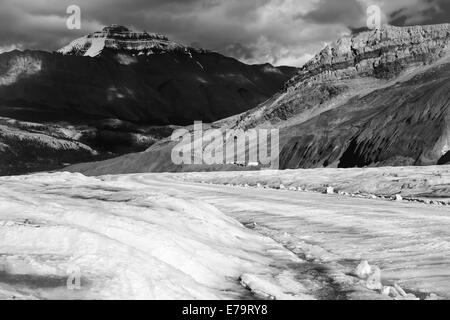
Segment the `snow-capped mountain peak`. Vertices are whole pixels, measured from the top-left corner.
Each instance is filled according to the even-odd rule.
[[[84,36],[73,41],[68,45],[58,50],[58,52],[67,55],[87,56],[94,57],[99,55],[106,49],[110,49],[118,51],[127,51],[139,54],[148,54],[161,53],[178,50],[189,51],[189,48],[170,40],[164,35],[149,33],[145,31],[139,32],[133,31],[123,26],[115,25],[110,25],[97,32]]]

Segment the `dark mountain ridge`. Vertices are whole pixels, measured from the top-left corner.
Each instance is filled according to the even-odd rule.
[[[0,150],[0,174],[22,173],[42,169],[57,168],[67,163],[107,158],[130,152],[143,151],[156,141],[170,134],[170,126],[187,125],[197,120],[212,122],[251,109],[277,92],[298,69],[287,67],[276,68],[269,64],[257,65],[248,65],[215,52],[187,47],[171,41],[164,36],[132,31],[124,27],[110,26],[99,32],[78,39],[57,52],[31,51],[13,51],[0,55],[0,118],[5,120],[0,126],[0,142],[3,146]],[[59,159],[56,155],[64,149],[70,155]],[[86,153],[72,147],[81,143],[84,150],[93,149]],[[43,140],[50,141],[45,149],[37,142]],[[58,132],[72,132],[68,135],[54,134],[56,125]],[[20,122],[33,123],[19,128],[15,127]],[[51,144],[58,145],[59,150],[54,150]],[[23,147],[26,139],[27,148]]]

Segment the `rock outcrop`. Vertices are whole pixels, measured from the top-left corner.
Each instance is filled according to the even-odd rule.
[[[133,31],[123,26],[115,25],[104,27],[102,31],[95,32],[75,40],[68,45],[57,51],[60,53],[69,55],[86,56],[94,57],[99,55],[106,49],[121,51],[127,51],[132,53],[150,55],[150,54],[171,52],[176,51],[183,51],[187,52],[194,51],[204,51],[187,47],[170,40],[164,35]]]
[[[286,84],[287,89],[292,90],[301,86],[316,83],[354,78],[360,76],[366,76],[384,79],[391,79],[396,77],[405,69],[426,64],[430,64],[444,56],[449,49],[450,37],[450,23],[440,25],[400,27],[388,26],[378,29],[344,37],[325,48],[311,60],[302,67],[297,75]]]

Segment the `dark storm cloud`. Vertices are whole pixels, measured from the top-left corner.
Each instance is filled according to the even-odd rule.
[[[4,0],[0,1],[0,52],[14,47],[36,49],[55,50],[82,35],[96,31],[109,24],[122,24],[136,29],[165,34],[174,40],[186,44],[192,44],[227,54],[251,63],[264,63],[300,65],[310,58],[328,42],[336,39],[350,29],[365,25],[365,10],[368,5],[374,2],[380,5],[387,20],[405,24],[421,21],[429,23],[444,22],[449,15],[448,0],[199,0]],[[66,25],[66,8],[70,5],[77,5],[81,8],[82,18],[82,30],[67,30]]]
[[[423,6],[416,8],[408,7],[402,8],[394,12],[389,16],[389,20],[391,24],[400,26],[404,25],[427,24],[433,24],[450,23],[450,0],[427,0],[423,2]]]
[[[365,17],[366,6],[362,2],[355,0],[342,0],[338,1],[334,0],[320,0],[312,11],[298,17],[315,23],[326,24],[331,24],[342,23],[348,26],[355,27],[361,27]]]
[[[246,60],[250,60],[256,57],[254,55],[254,51],[253,49],[240,43],[229,44],[225,49],[225,53],[230,56],[239,57],[242,59]]]

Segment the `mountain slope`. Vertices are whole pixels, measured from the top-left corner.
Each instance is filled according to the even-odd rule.
[[[287,86],[287,92],[316,83],[323,85],[344,85],[342,91],[350,97],[316,116],[294,124],[289,123],[284,130],[284,143],[280,161],[282,168],[301,168],[329,166],[345,167],[380,165],[424,165],[443,164],[443,158],[450,149],[449,120],[450,92],[449,88],[450,66],[449,51],[450,25],[405,27],[403,28],[389,27],[382,30],[366,32],[350,38],[344,38],[331,47],[325,49],[304,67],[298,75]]]
[[[276,68],[268,64],[251,66],[213,52],[183,46],[170,41],[166,37],[140,32],[133,32],[123,27],[111,26],[102,31],[76,40],[56,53],[33,51],[15,51],[0,55],[0,115],[30,121],[39,119],[78,122],[111,118],[149,125],[189,125],[195,120],[214,121],[248,110],[270,97],[296,72],[295,68]]]
[[[242,112],[265,100],[282,87],[291,74],[285,74],[280,70],[269,65],[249,66],[216,53],[192,53],[192,57],[183,52],[173,52],[149,56],[134,56],[129,54],[107,51],[95,58],[27,51],[23,52],[17,51],[0,55],[0,64],[7,70],[0,80],[0,115],[27,121],[45,120],[52,121],[67,121],[73,123],[82,123],[110,118],[150,125],[190,125],[194,120],[213,121]],[[26,66],[16,67],[20,62]]]
[[[275,127],[280,129],[280,165],[282,169],[291,168],[340,167],[396,165],[420,165],[443,164],[450,162],[449,106],[450,100],[449,80],[450,72],[449,42],[450,38],[450,24],[429,26],[399,27],[386,26],[380,29],[347,36],[328,46],[301,68],[297,75],[290,80],[280,92],[254,109],[216,124],[224,129],[241,129]],[[220,168],[177,167],[166,163],[157,163],[157,159],[168,159],[174,143],[164,141],[153,146],[144,153],[128,158],[124,163],[121,158],[95,164],[85,164],[68,169],[92,174],[148,171],[149,165],[144,165],[147,158],[151,171],[178,171],[224,169]]]
[[[323,113],[304,123],[286,128],[290,132],[284,136],[289,139],[282,150],[280,160],[282,168],[306,168],[328,166],[345,168],[378,165],[424,165],[445,164],[444,157],[450,149],[450,94],[450,63],[418,75],[406,82],[375,91],[359,99],[352,99],[338,108]]]
[[[101,157],[72,156],[69,163],[112,157],[125,153],[145,150],[158,139],[168,136],[172,130],[160,126],[192,124],[195,120],[214,121],[249,110],[267,99],[281,88],[297,69],[288,67],[277,68],[270,65],[247,65],[218,53],[188,47],[172,42],[163,36],[131,31],[121,26],[110,26],[101,31],[76,40],[58,52],[52,53],[40,51],[13,51],[0,55],[0,117],[47,126],[58,126],[61,130],[75,126],[80,133],[67,142],[74,140],[98,151]],[[0,174],[27,172],[30,167],[48,169],[47,164],[43,167],[36,163],[54,162],[53,168],[60,167],[63,162],[36,150],[40,154],[29,158],[17,150],[25,148],[21,140],[17,139],[11,144],[0,129],[0,142],[8,146],[8,155],[0,164]],[[44,132],[47,138],[55,142],[52,135]],[[8,128],[15,126],[10,122]]]

